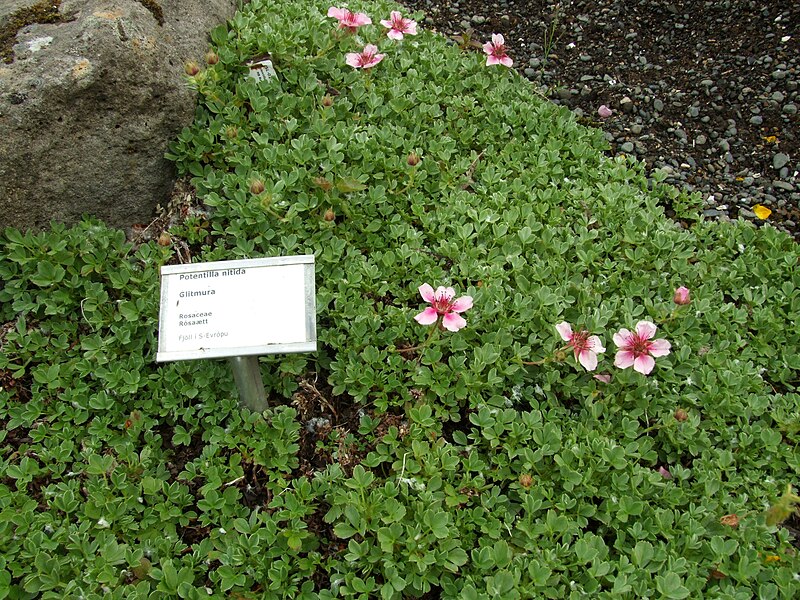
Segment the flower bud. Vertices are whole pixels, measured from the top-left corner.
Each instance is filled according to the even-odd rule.
[[[218,63],[219,61],[219,55],[213,51],[210,51],[205,55],[205,59],[208,65],[214,65]]]
[[[249,189],[252,194],[257,195],[261,194],[265,189],[264,183],[258,179],[254,179],[250,184]]]
[[[688,305],[690,302],[690,291],[686,287],[682,286],[675,290],[673,298],[673,302],[678,305]]]
[[[688,418],[688,413],[685,409],[681,408],[677,408],[674,413],[674,417],[677,421],[682,422],[686,421]]]
[[[225,134],[226,138],[230,139],[234,139],[238,137],[238,128],[235,126],[230,125],[232,126],[227,126],[225,130]]]
[[[186,74],[191,77],[195,76],[200,72],[200,68],[198,64],[194,61],[190,61],[185,64],[184,70]]]
[[[169,233],[165,231],[163,231],[160,235],[158,239],[158,244],[162,246],[170,246],[171,244],[171,237]]]
[[[668,479],[672,479],[672,475],[668,469],[663,466],[659,466],[658,472],[663,478]]]
[[[407,164],[412,167],[413,167],[419,164],[421,160],[420,156],[413,152],[408,155],[407,160]]]
[[[325,211],[324,216],[324,220],[329,222],[334,221],[336,216],[334,211],[330,208]]]
[[[531,487],[533,483],[533,479],[531,475],[526,473],[519,476],[519,482],[523,488],[527,489]]]
[[[333,98],[329,95],[326,94],[322,99],[322,103],[323,107],[331,107],[333,103]]]

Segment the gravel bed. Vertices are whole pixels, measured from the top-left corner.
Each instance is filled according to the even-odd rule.
[[[728,0],[645,0],[573,1],[551,2],[539,0],[407,0],[403,3],[410,9],[426,12],[422,26],[455,38],[487,42],[493,32],[503,34],[514,66],[553,102],[567,106],[586,123],[603,129],[614,154],[633,154],[651,170],[660,169],[667,174],[667,182],[702,196],[706,218],[728,219],[743,218],[784,229],[800,240],[800,2]],[[759,203],[773,212],[764,222],[752,210]],[[597,112],[602,104],[613,110],[611,116],[602,119]]]

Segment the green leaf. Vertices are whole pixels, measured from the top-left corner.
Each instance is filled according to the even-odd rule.
[[[690,593],[688,589],[684,587],[680,578],[676,573],[668,573],[664,575],[656,576],[656,588],[667,598],[678,600],[688,597]]]

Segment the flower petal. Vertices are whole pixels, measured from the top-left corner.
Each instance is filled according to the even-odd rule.
[[[616,367],[621,368],[628,368],[634,365],[635,359],[634,353],[626,350],[621,350],[616,353],[614,363]]]
[[[644,375],[648,375],[652,370],[654,368],[655,362],[654,358],[647,354],[642,354],[635,358],[634,363],[634,370]]]
[[[492,43],[496,46],[500,46],[504,45],[504,38],[502,34],[492,34]]]
[[[487,59],[486,64],[486,66],[490,66],[500,64],[501,61],[495,56],[494,55],[490,55]]]
[[[432,307],[428,307],[413,318],[421,325],[430,325],[436,322],[438,318],[438,314],[436,310]]]
[[[345,9],[343,9],[331,6],[328,10],[327,15],[329,17],[337,19],[337,20],[341,20],[345,18],[346,13]]]
[[[492,55],[494,50],[494,46],[491,42],[487,42],[483,44],[483,50],[486,54],[491,55]]]
[[[346,64],[355,68],[359,68],[362,66],[361,57],[360,53],[347,53],[345,59],[346,57]]]
[[[633,342],[633,335],[628,329],[622,328],[616,333],[612,336],[612,338],[616,346],[620,348],[626,348],[630,346]]]
[[[450,331],[455,332],[466,326],[467,323],[466,320],[459,315],[452,312],[445,315],[443,319],[443,324],[444,328]]]
[[[578,355],[578,359],[581,365],[588,371],[593,371],[597,366],[598,362],[596,353],[589,350],[582,350]]]
[[[587,340],[589,349],[593,352],[598,353],[602,353],[606,351],[606,349],[603,345],[602,342],[598,336],[590,336]]]
[[[463,296],[455,300],[451,307],[452,312],[460,313],[465,311],[473,307],[473,298],[470,296]]]
[[[435,299],[440,301],[444,300],[448,302],[455,296],[455,290],[451,287],[439,286],[436,290],[434,295]]]
[[[652,322],[641,320],[636,325],[636,331],[638,335],[641,339],[650,339],[655,335],[657,328]]]
[[[513,60],[509,57],[507,55],[503,55],[499,60],[500,63],[505,66],[509,68],[513,66]]]
[[[649,352],[653,357],[658,357],[665,356],[669,354],[671,349],[671,345],[669,341],[665,339],[658,339],[654,340],[650,343]]]
[[[559,334],[563,340],[568,342],[573,338],[573,332],[570,323],[563,321],[555,326]]]
[[[418,289],[423,299],[427,302],[433,302],[434,298],[434,291],[432,287],[427,283],[423,283]]]
[[[404,36],[403,33],[395,29],[389,29],[391,30],[387,33],[387,37],[394,40],[402,40]]]

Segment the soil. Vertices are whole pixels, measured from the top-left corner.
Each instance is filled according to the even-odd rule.
[[[664,169],[669,183],[702,195],[705,217],[724,219],[741,217],[760,222],[751,208],[760,203],[773,211],[767,221],[800,239],[800,161],[800,3],[739,0],[614,0],[606,2],[583,0],[555,2],[547,0],[406,0],[409,9],[424,11],[427,16],[419,25],[454,38],[487,42],[493,33],[502,34],[515,67],[553,101],[571,108],[584,122],[604,129],[613,154],[634,154],[651,169]],[[604,120],[597,113],[601,104],[611,108],[614,114]]]

